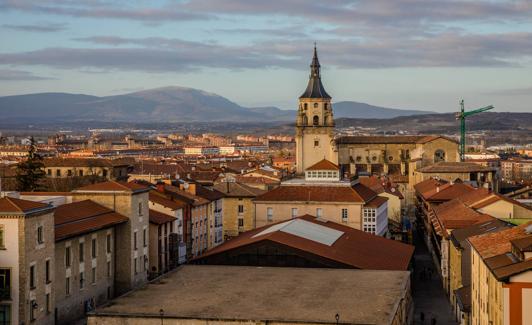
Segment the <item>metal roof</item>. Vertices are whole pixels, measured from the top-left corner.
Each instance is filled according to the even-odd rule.
[[[320,243],[325,245],[330,246],[344,234],[344,232],[300,219],[296,219],[274,225],[254,235],[252,238],[254,238],[277,231],[281,231],[293,235]]]

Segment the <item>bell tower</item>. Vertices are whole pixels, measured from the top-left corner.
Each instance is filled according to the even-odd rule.
[[[331,96],[327,94],[321,81],[320,68],[317,52],[316,45],[314,45],[314,52],[310,70],[309,82],[305,91],[299,98],[299,105],[297,113],[296,126],[296,166],[298,174],[303,174],[305,169],[322,160],[325,159],[337,164],[337,154],[334,141],[334,122],[331,101]]]

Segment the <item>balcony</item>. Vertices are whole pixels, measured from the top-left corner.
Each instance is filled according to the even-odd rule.
[[[10,300],[11,298],[10,291],[10,287],[6,287],[4,288],[0,288],[0,301],[5,300]]]

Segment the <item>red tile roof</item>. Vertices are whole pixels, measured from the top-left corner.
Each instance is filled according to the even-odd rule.
[[[389,198],[385,197],[377,196],[364,205],[364,207],[373,208],[377,208],[381,206],[387,202]]]
[[[438,202],[451,200],[455,198],[461,197],[465,194],[476,190],[474,187],[468,184],[460,183],[456,183],[452,184],[447,184],[438,189],[438,188],[425,192],[424,195],[425,199],[429,201],[436,201]]]
[[[4,212],[5,213],[23,213],[23,214],[41,211],[48,208],[50,209],[54,208],[51,205],[43,203],[26,200],[14,198],[6,196],[6,197],[0,199],[0,214]]]
[[[155,191],[151,191],[149,194],[149,201],[152,202],[156,203],[170,209],[174,210],[181,209],[186,207],[186,203],[182,201],[174,200],[165,196],[164,194]]]
[[[456,199],[444,203],[433,208],[432,213],[430,213],[429,217],[436,231],[441,235],[445,237],[449,237],[449,230],[461,229],[475,224],[479,222],[492,220],[493,217],[485,214],[480,213],[468,207],[460,199]]]
[[[174,221],[176,218],[170,215],[151,209],[149,209],[149,222],[154,224],[158,224],[158,225]]]
[[[438,187],[439,186],[440,187],[448,183],[446,180],[430,178],[425,180],[414,185],[414,188],[418,195],[424,196],[424,193],[429,192]]]
[[[120,214],[91,200],[85,200],[62,205],[57,207],[54,215],[55,233],[55,240],[58,241],[103,229],[128,221],[127,217]]]
[[[132,182],[105,181],[107,182],[102,182],[89,185],[81,187],[75,190],[75,192],[93,191],[110,192],[131,192],[135,193],[138,192],[142,192],[150,190],[150,188],[146,186]]]
[[[368,202],[376,196],[376,193],[372,191],[368,188],[360,184],[356,184],[354,187],[344,186],[325,186],[307,185],[303,186],[293,185],[287,185],[278,187],[270,191],[256,197],[255,201],[301,201],[305,202],[309,201],[316,202],[344,202],[363,203]]]
[[[295,249],[304,252],[320,256],[343,264],[349,267],[363,269],[386,270],[407,270],[413,255],[414,247],[400,242],[377,236],[339,224],[333,222],[321,220],[309,215],[297,218],[317,225],[344,232],[331,246],[309,239],[285,232],[277,230],[255,237],[255,235],[269,228],[286,221],[270,225],[246,232],[209,251],[195,260],[200,261],[204,258],[243,247],[255,243],[267,241],[272,241]]]
[[[307,171],[316,170],[333,170],[337,171],[339,170],[339,166],[326,159],[324,159],[311,166],[306,169]]]
[[[483,166],[475,163],[465,162],[438,162],[421,168],[417,170],[422,173],[466,173],[470,172],[491,171],[495,171],[496,169],[491,167]]]
[[[483,259],[486,259],[494,256],[503,254],[511,251],[511,241],[517,239],[529,236],[531,236],[525,232],[526,226],[532,225],[532,221],[528,222],[528,223],[494,233],[490,233],[471,237],[468,239],[471,244]]]

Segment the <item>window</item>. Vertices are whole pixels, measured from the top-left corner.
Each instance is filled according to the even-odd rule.
[[[107,234],[106,239],[106,249],[107,253],[111,253],[111,234]]]
[[[107,276],[110,277],[111,275],[111,262],[109,261],[107,261]]]
[[[439,149],[435,151],[434,156],[434,162],[441,162],[445,161],[446,157],[445,156],[445,151]]]
[[[72,176],[72,170],[68,169],[67,172],[67,176],[70,176],[68,177]]]
[[[107,171],[105,168],[102,173],[103,178],[104,177],[107,177],[108,172]]]
[[[56,176],[59,177],[61,176],[61,171],[62,170],[58,169],[56,171]]]
[[[238,213],[243,213],[244,211],[244,206],[242,205],[238,205]]]
[[[147,255],[144,255],[144,260],[143,258],[144,264],[143,268],[145,272],[147,270],[147,266],[149,263],[148,264],[148,259]]]
[[[146,247],[147,247],[148,244],[147,239],[147,229],[145,229],[147,228],[143,229],[143,246]]]
[[[318,103],[314,103],[313,107],[314,105],[314,108],[318,108]]]
[[[326,103],[324,103],[324,110],[327,110],[328,108],[328,104]]]
[[[292,218],[296,218],[298,215],[298,209],[296,208],[292,208],[291,211],[291,216]]]
[[[31,265],[33,266],[30,266],[30,289],[34,289],[36,288],[35,277],[36,277],[35,270],[35,265]]]
[[[134,250],[137,250],[137,231],[134,231]]]
[[[35,315],[35,311],[37,308],[37,304],[35,300],[30,300],[30,320],[33,321],[36,319]]]
[[[79,170],[79,176],[82,177],[84,176],[83,170]]]
[[[0,269],[0,300],[4,299],[9,300],[11,297],[11,291],[10,280],[11,282],[10,275],[10,269]]]
[[[238,227],[243,227],[244,225],[244,219],[240,218],[238,220]]]
[[[134,274],[137,274],[138,273],[137,258],[134,258]]]
[[[84,284],[85,280],[84,277],[84,273],[83,271],[79,273],[79,280],[80,284],[79,282],[80,289],[83,289],[84,288]]]
[[[43,232],[43,226],[38,226],[37,231],[37,240],[38,244],[42,244],[44,243]]]
[[[346,208],[342,209],[342,222],[347,222],[348,220],[348,209],[344,209]]]
[[[65,293],[66,295],[70,295],[70,277],[66,277],[65,280]]]
[[[319,145],[319,140],[314,140],[314,147],[318,147]]]
[[[70,246],[69,246],[65,248],[65,265],[67,268],[71,266],[71,250]]]
[[[313,124],[314,126],[318,126],[319,124],[319,118],[316,114],[313,118]]]
[[[92,268],[91,277],[91,283],[94,284],[96,283],[96,267],[94,267]]]
[[[96,258],[97,254],[97,245],[96,238],[93,238],[91,242],[92,245],[91,250],[91,254],[92,258]]]
[[[141,216],[143,215],[142,208],[142,202],[139,202],[138,205],[138,215]]]
[[[51,169],[47,169],[47,174],[48,176],[52,176],[52,170]]]
[[[46,260],[45,265],[45,278],[46,284],[51,283],[50,272],[50,260]]]
[[[50,305],[50,294],[46,294],[45,298],[46,312],[49,313],[51,312]]]
[[[79,262],[84,262],[84,242],[80,242],[79,245]]]
[[[269,207],[267,209],[267,221],[272,221],[273,219],[273,208]]]
[[[316,211],[316,217],[321,218],[322,216],[322,208],[317,208]]]
[[[4,230],[4,226],[2,225],[0,225],[0,249],[4,249],[5,247]]]
[[[304,109],[307,110],[308,106],[308,105],[306,102],[304,105]]]

